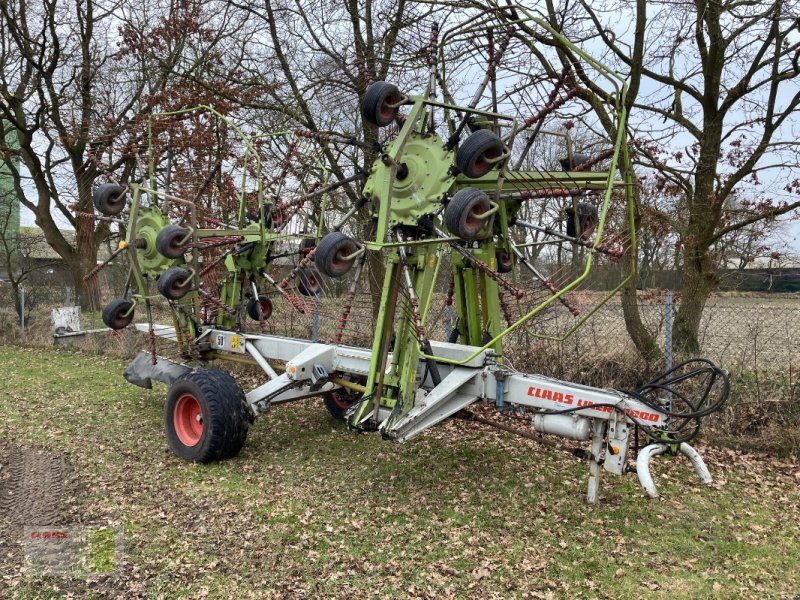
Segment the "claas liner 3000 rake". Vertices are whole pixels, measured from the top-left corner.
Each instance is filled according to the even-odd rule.
[[[125,225],[126,238],[116,253],[127,255],[134,290],[105,307],[104,321],[115,330],[131,325],[137,307],[144,306],[149,322],[137,325],[151,343],[127,368],[126,379],[148,388],[153,378],[170,385],[164,414],[169,445],[178,456],[203,463],[235,456],[243,446],[250,424],[274,404],[321,395],[330,411],[358,430],[376,430],[389,440],[404,442],[480,400],[510,415],[527,415],[537,431],[592,444],[580,454],[590,466],[588,502],[597,503],[601,469],[621,475],[629,470],[629,452],[642,434],[646,440],[636,459],[636,473],[649,496],[658,494],[649,472],[649,457],[666,452],[687,455],[704,483],[712,480],[701,458],[688,443],[697,433],[702,418],[720,407],[729,394],[727,374],[702,358],[680,365],[635,392],[593,388],[520,372],[511,363],[525,361],[523,339],[561,339],[573,332],[635,275],[632,178],[625,132],[625,83],[534,17],[521,10],[498,23],[494,14],[441,34],[434,27],[428,57],[429,78],[422,95],[411,95],[382,80],[369,84],[361,106],[364,121],[380,129],[379,142],[367,144],[341,134],[302,130],[249,138],[210,108],[153,116],[148,127],[148,175],[126,187],[109,182],[96,189],[95,206],[106,218]],[[230,168],[241,176],[231,209],[204,216],[203,198],[209,182],[221,172],[220,160],[194,188],[163,182],[158,142],[170,123],[201,130],[207,117],[239,134],[246,151]],[[548,36],[578,60],[534,85],[549,85],[536,111],[520,119],[499,110],[497,83],[501,61],[528,54],[535,36]],[[593,155],[574,153],[565,131],[546,132],[544,124],[568,115],[570,100],[586,115],[574,69],[588,73],[607,90],[604,110],[615,119],[604,147]],[[488,68],[467,103],[458,104],[444,82],[444,48],[485,33],[491,26],[496,37]],[[370,169],[340,169],[331,184],[322,165],[306,158],[339,144],[375,153]],[[617,280],[610,291],[590,293],[595,305],[580,309],[572,298],[601,261],[616,263]],[[217,358],[257,364],[267,381],[245,393],[231,375],[206,365]],[[550,132],[565,153],[559,167],[533,168],[530,152]],[[282,311],[293,319],[314,318],[313,340],[273,334],[276,315]],[[342,186],[355,184],[360,200],[338,213],[325,204]],[[156,356],[156,338],[174,339],[192,366]],[[361,310],[369,328],[370,349],[344,343]],[[173,327],[153,324],[152,303],[165,296],[175,319]],[[335,304],[338,318],[326,334],[318,316]],[[271,178],[262,175],[269,153],[286,153],[269,167]],[[486,90],[492,93],[491,111],[477,108]],[[555,332],[553,315],[567,315],[569,323]],[[353,215],[372,223],[357,235]],[[359,304],[359,293],[371,286],[375,293]],[[445,315],[451,315],[450,326],[442,331]],[[326,285],[337,299],[325,298]]]

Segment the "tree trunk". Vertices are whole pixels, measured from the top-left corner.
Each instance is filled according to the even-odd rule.
[[[676,315],[673,343],[677,351],[686,354],[695,354],[700,350],[700,346],[698,337],[702,315],[707,299],[717,283],[715,264],[706,248],[702,248],[703,243],[693,242],[686,245],[684,264],[680,305]]]

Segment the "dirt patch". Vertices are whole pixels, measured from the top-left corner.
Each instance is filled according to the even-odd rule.
[[[73,521],[75,510],[73,505],[77,482],[73,469],[66,455],[21,447],[8,441],[0,441],[0,539],[0,571],[6,574],[19,573],[24,563],[23,533],[25,527],[36,527],[67,524]]]
[[[20,534],[23,527],[28,526],[61,524],[69,511],[69,501],[73,496],[75,485],[74,472],[66,456],[38,450],[23,448],[8,442],[0,442],[0,512],[4,517],[0,525],[0,531],[7,535]]]

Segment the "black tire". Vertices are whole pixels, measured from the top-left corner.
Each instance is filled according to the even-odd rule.
[[[355,261],[353,259],[349,260],[344,260],[344,258],[353,254],[359,249],[356,242],[346,235],[338,231],[332,232],[323,237],[318,246],[314,258],[315,264],[319,272],[331,278],[337,278],[346,274],[352,267]]]
[[[102,319],[106,326],[114,330],[119,330],[123,329],[132,323],[134,317],[133,304],[131,301],[122,299],[114,299],[102,310]]]
[[[159,253],[167,258],[174,259],[181,257],[186,252],[187,248],[186,243],[182,243],[189,235],[189,230],[175,224],[170,224],[163,228],[158,234],[156,238],[156,248]]]
[[[501,156],[505,150],[502,140],[490,130],[480,129],[471,134],[460,146],[456,155],[456,166],[467,178],[479,178],[490,172],[498,163],[489,161],[486,159],[495,159]]]
[[[362,104],[362,113],[364,120],[379,127],[383,127],[392,123],[397,115],[399,107],[389,106],[397,103],[401,100],[402,95],[396,86],[383,81],[376,81],[367,88]]]
[[[248,316],[255,321],[265,321],[269,319],[273,311],[273,305],[270,299],[264,295],[259,295],[257,299],[252,297],[249,301],[246,308]]]
[[[298,274],[298,281],[297,286],[298,290],[302,295],[310,297],[318,295],[322,288],[319,274],[316,269],[310,268],[304,268]]]
[[[580,239],[584,239],[590,235],[594,230],[597,224],[598,218],[598,212],[595,206],[587,203],[578,203],[577,207],[569,206],[565,211],[567,219],[566,232],[568,236]],[[575,214],[577,209],[577,229]]]
[[[584,164],[590,160],[589,155],[583,154],[573,154],[571,161],[569,157],[563,158],[559,161],[563,171],[573,171],[577,167]]]
[[[157,286],[160,293],[169,300],[178,300],[187,294],[193,288],[193,279],[189,270],[181,267],[171,267],[163,273],[158,278]]]
[[[497,249],[496,253],[497,269],[498,273],[510,273],[513,269],[513,257],[511,253],[503,249]]]
[[[340,421],[344,421],[346,412],[350,407],[361,399],[363,394],[359,392],[342,388],[332,392],[325,393],[323,396],[323,404],[333,418]]]
[[[166,435],[169,446],[176,455],[183,459],[204,463],[228,459],[237,455],[245,443],[252,415],[248,408],[244,393],[234,378],[226,372],[214,369],[201,369],[187,373],[172,384],[167,395],[164,413]]]
[[[98,212],[106,216],[116,216],[125,208],[126,202],[126,188],[120,185],[112,183],[105,183],[97,187],[93,194],[93,203]]]
[[[481,220],[474,217],[490,210],[490,199],[484,192],[475,188],[465,188],[458,191],[452,198],[446,207],[444,216],[445,226],[451,234],[463,240],[469,241],[473,240],[484,239],[492,235],[492,225],[494,216]]]

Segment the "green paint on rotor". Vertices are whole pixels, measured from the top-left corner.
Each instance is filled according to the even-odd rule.
[[[450,190],[455,179],[448,171],[454,160],[454,152],[446,150],[442,141],[437,135],[427,135],[412,131],[406,140],[401,152],[396,152],[394,146],[401,142],[400,137],[389,147],[385,156],[398,156],[394,165],[391,159],[386,161],[376,160],[364,189],[364,195],[379,204],[390,202],[390,216],[388,224],[391,228],[398,225],[416,225],[421,217],[435,213],[440,207],[445,194]]]
[[[154,277],[159,275],[176,261],[160,254],[156,248],[156,238],[159,232],[171,222],[155,205],[150,207],[140,207],[138,217],[136,221],[136,236],[137,246],[140,242],[144,247],[137,249],[137,259],[143,274]]]

